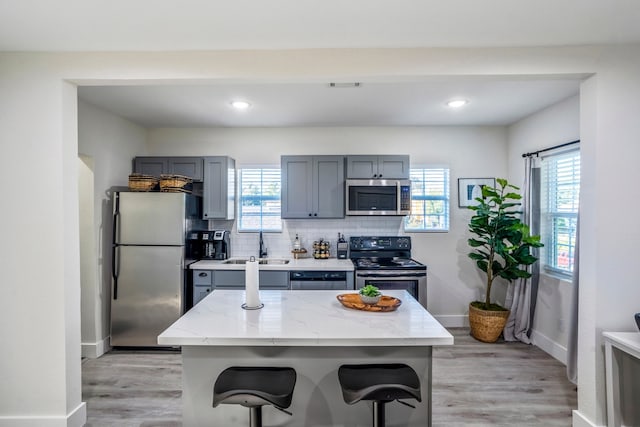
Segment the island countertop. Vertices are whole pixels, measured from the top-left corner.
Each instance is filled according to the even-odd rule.
[[[407,346],[453,345],[453,336],[406,291],[385,291],[385,295],[393,296],[402,300],[402,304],[394,312],[369,312],[346,308],[337,300],[337,296],[346,291],[284,291],[270,290],[260,291],[260,297],[265,306],[258,310],[245,310],[241,308],[246,292],[233,290],[216,290],[159,335],[158,340],[159,345],[183,346]]]

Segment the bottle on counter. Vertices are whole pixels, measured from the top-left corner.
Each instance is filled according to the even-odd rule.
[[[294,241],[293,246],[294,251],[299,251],[301,248],[301,243],[298,235],[296,232],[296,236]]]

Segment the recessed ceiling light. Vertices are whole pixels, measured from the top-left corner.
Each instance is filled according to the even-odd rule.
[[[464,106],[469,103],[468,102],[468,101],[464,99],[455,99],[447,102],[446,105],[451,108],[459,108]]]
[[[249,102],[245,101],[235,101],[231,102],[231,104],[234,108],[240,110],[244,110],[248,109],[251,105]]]

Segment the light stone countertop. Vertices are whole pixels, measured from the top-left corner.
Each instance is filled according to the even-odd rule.
[[[402,304],[394,312],[367,312],[343,307],[336,297],[349,291],[286,291],[268,290],[260,291],[260,297],[265,306],[258,310],[245,310],[241,308],[246,292],[231,290],[215,290],[158,336],[159,345],[182,346],[415,346],[453,345],[453,336],[406,291],[386,291],[385,295],[402,299]]]
[[[300,259],[273,257],[270,259],[288,259],[290,263],[284,264],[261,264],[259,267],[260,270],[270,270],[291,271],[296,270],[319,271],[353,271],[354,267],[351,259],[341,259],[333,258],[318,260],[311,258],[304,258]],[[225,264],[223,260],[201,260],[189,265],[190,270],[245,270],[245,264]],[[246,259],[248,258],[234,257],[230,260],[237,259]]]

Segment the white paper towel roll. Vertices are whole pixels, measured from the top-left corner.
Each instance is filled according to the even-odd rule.
[[[257,260],[249,261],[245,263],[245,301],[247,308],[255,308],[260,306],[259,287],[259,265]]]

